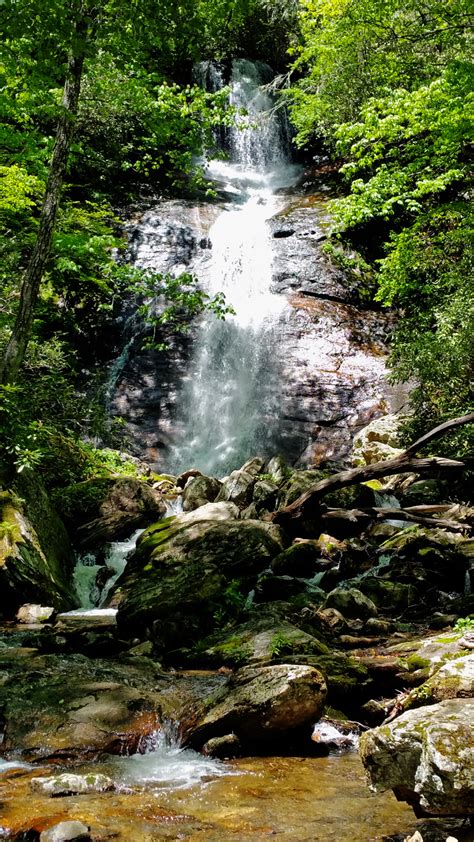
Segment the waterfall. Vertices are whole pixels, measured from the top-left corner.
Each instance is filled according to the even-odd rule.
[[[282,205],[277,191],[294,183],[300,171],[290,162],[286,126],[282,112],[275,111],[272,96],[261,87],[272,75],[268,66],[241,59],[233,62],[230,99],[237,112],[236,125],[228,133],[229,159],[210,161],[208,174],[230,198],[210,229],[211,257],[200,278],[202,284],[212,296],[221,290],[236,313],[223,323],[210,316],[202,320],[194,345],[194,351],[177,402],[177,435],[170,454],[169,468],[177,472],[191,465],[209,473],[221,474],[236,467],[253,454],[271,454],[277,446],[281,385],[284,367],[280,338],[287,305],[284,297],[272,293],[272,237],[267,222]]]

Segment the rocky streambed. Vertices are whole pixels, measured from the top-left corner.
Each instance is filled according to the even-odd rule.
[[[323,532],[324,510],[305,520],[300,537],[274,524],[274,515],[321,477],[319,472],[290,469],[282,460],[254,458],[222,480],[192,470],[179,477],[88,482],[63,495],[66,517],[74,500],[75,542],[85,541],[100,570],[107,566],[102,542],[146,523],[122,575],[110,589],[108,609],[79,614],[59,613],[75,602],[66,580],[48,575],[49,552],[28,516],[28,500],[7,497],[13,528],[2,558],[1,574],[9,595],[0,641],[1,789],[3,835],[12,839],[71,839],[43,834],[66,821],[82,821],[86,838],[187,839],[263,839],[274,833],[288,839],[404,840],[418,830],[424,840],[474,839],[467,818],[473,814],[474,643],[471,628],[472,508],[452,501],[442,509],[448,528],[388,520],[356,523],[333,519]],[[454,490],[439,481],[397,477],[389,485],[342,490],[333,504],[364,507],[375,494],[406,506],[432,494],[448,500]],[[397,445],[387,418],[356,440],[356,458],[374,459],[392,454]],[[21,624],[13,619],[21,595],[24,558],[28,565],[31,593],[37,592],[52,609],[20,610]],[[370,795],[355,747],[360,738],[360,754],[374,789],[386,795]],[[184,512],[169,516],[170,498],[180,498]]]

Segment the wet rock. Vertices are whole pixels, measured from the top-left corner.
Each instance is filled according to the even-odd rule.
[[[207,504],[215,501],[221,488],[222,484],[217,478],[201,475],[189,478],[184,488],[182,497],[183,503],[183,510],[186,512],[194,510]]]
[[[103,774],[97,773],[92,773],[85,775],[81,775],[70,773],[65,773],[54,776],[44,777],[35,777],[30,782],[30,786],[32,790],[43,794],[52,797],[110,791],[115,788],[114,782],[110,778]]]
[[[53,509],[45,490],[38,478],[31,471],[25,470],[17,481],[18,493],[0,490],[0,521],[2,525],[0,532],[0,612],[9,617],[14,616],[19,607],[27,602],[49,606],[59,610],[66,610],[77,606],[77,600],[73,591],[72,574],[74,559],[71,546],[63,524]]]
[[[339,587],[329,593],[326,598],[323,608],[336,608],[346,618],[356,618],[365,619],[378,615],[378,610],[375,604],[359,590],[355,588],[346,589]]]
[[[226,697],[208,712],[193,730],[191,741],[195,744],[201,744],[211,738],[234,732],[243,742],[250,741],[264,742],[278,734],[283,735],[318,719],[323,709],[326,696],[325,680],[319,671],[309,666],[284,664],[264,667],[246,667],[236,672],[232,678]]]
[[[55,614],[55,609],[52,607],[43,606],[29,603],[21,606],[16,615],[18,622],[26,624],[31,624],[44,623],[52,620]]]
[[[407,801],[418,815],[468,815],[474,813],[474,733],[472,727],[474,715],[474,699],[452,699],[404,713],[392,723],[377,728],[362,735],[360,745],[361,757],[370,777],[372,788],[379,792],[392,788],[398,799]]]
[[[253,587],[259,574],[282,549],[281,533],[273,525],[251,520],[243,521],[227,520],[219,521],[199,520],[200,508],[188,515],[152,527],[145,532],[121,579],[121,600],[117,617],[120,630],[128,636],[143,637],[148,629],[157,646],[167,649],[190,645],[216,626],[216,612],[224,607],[226,587],[238,588],[242,602]],[[215,507],[229,504],[211,504]]]
[[[332,749],[354,749],[358,744],[358,732],[360,729],[353,723],[348,722],[344,723],[323,718],[314,726],[311,738],[313,742],[317,743],[319,747],[324,747],[328,752]]]
[[[90,828],[81,822],[76,820],[62,822],[42,832],[39,838],[40,842],[90,842],[91,838],[90,833]]]
[[[202,753],[209,756],[221,759],[231,759],[241,756],[242,752],[242,748],[240,740],[235,734],[231,733],[220,737],[214,737],[207,741],[202,747]]]

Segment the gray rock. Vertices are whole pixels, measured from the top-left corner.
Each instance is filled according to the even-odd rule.
[[[359,590],[355,588],[346,589],[339,587],[336,588],[327,595],[323,608],[336,608],[346,618],[356,618],[365,619],[378,615],[378,610],[375,604]]]
[[[40,842],[87,842],[91,839],[90,832],[90,828],[81,822],[76,820],[71,821],[64,821],[42,832],[39,838]]]
[[[194,744],[201,744],[213,737],[220,736],[233,732],[244,741],[264,741],[278,734],[285,734],[301,726],[311,724],[319,718],[323,710],[327,691],[325,681],[320,671],[305,665],[282,664],[263,667],[245,667],[234,674],[227,694],[224,699],[209,711],[194,729],[191,739]]]
[[[209,503],[214,502],[220,491],[222,484],[217,478],[202,475],[189,478],[184,489],[182,497],[183,503],[183,510],[186,512],[194,510]]]
[[[376,791],[393,790],[398,799],[407,801],[418,815],[469,815],[474,813],[474,699],[451,699],[434,705],[422,707],[405,713],[389,724],[381,726],[362,735],[360,743],[361,757],[370,777],[372,788]]]
[[[222,759],[229,759],[239,757],[242,752],[242,748],[240,740],[234,733],[218,737],[212,738],[205,743],[202,748],[202,751],[205,755]]]
[[[99,792],[110,791],[114,789],[114,782],[108,777],[102,774],[97,773],[93,773],[86,775],[81,775],[70,773],[66,773],[55,776],[41,777],[34,777],[30,782],[30,787],[32,790],[52,797],[83,794],[94,792]]]
[[[252,500],[253,490],[256,483],[256,479],[255,474],[244,470],[235,470],[223,481],[222,486],[216,499],[217,502],[224,501],[228,501],[234,503],[242,509],[249,505]]]

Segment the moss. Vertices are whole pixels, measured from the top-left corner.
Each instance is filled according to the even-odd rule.
[[[414,653],[405,660],[406,668],[409,672],[413,672],[418,670],[422,670],[429,669],[430,665],[429,659],[426,659],[415,653]]]

